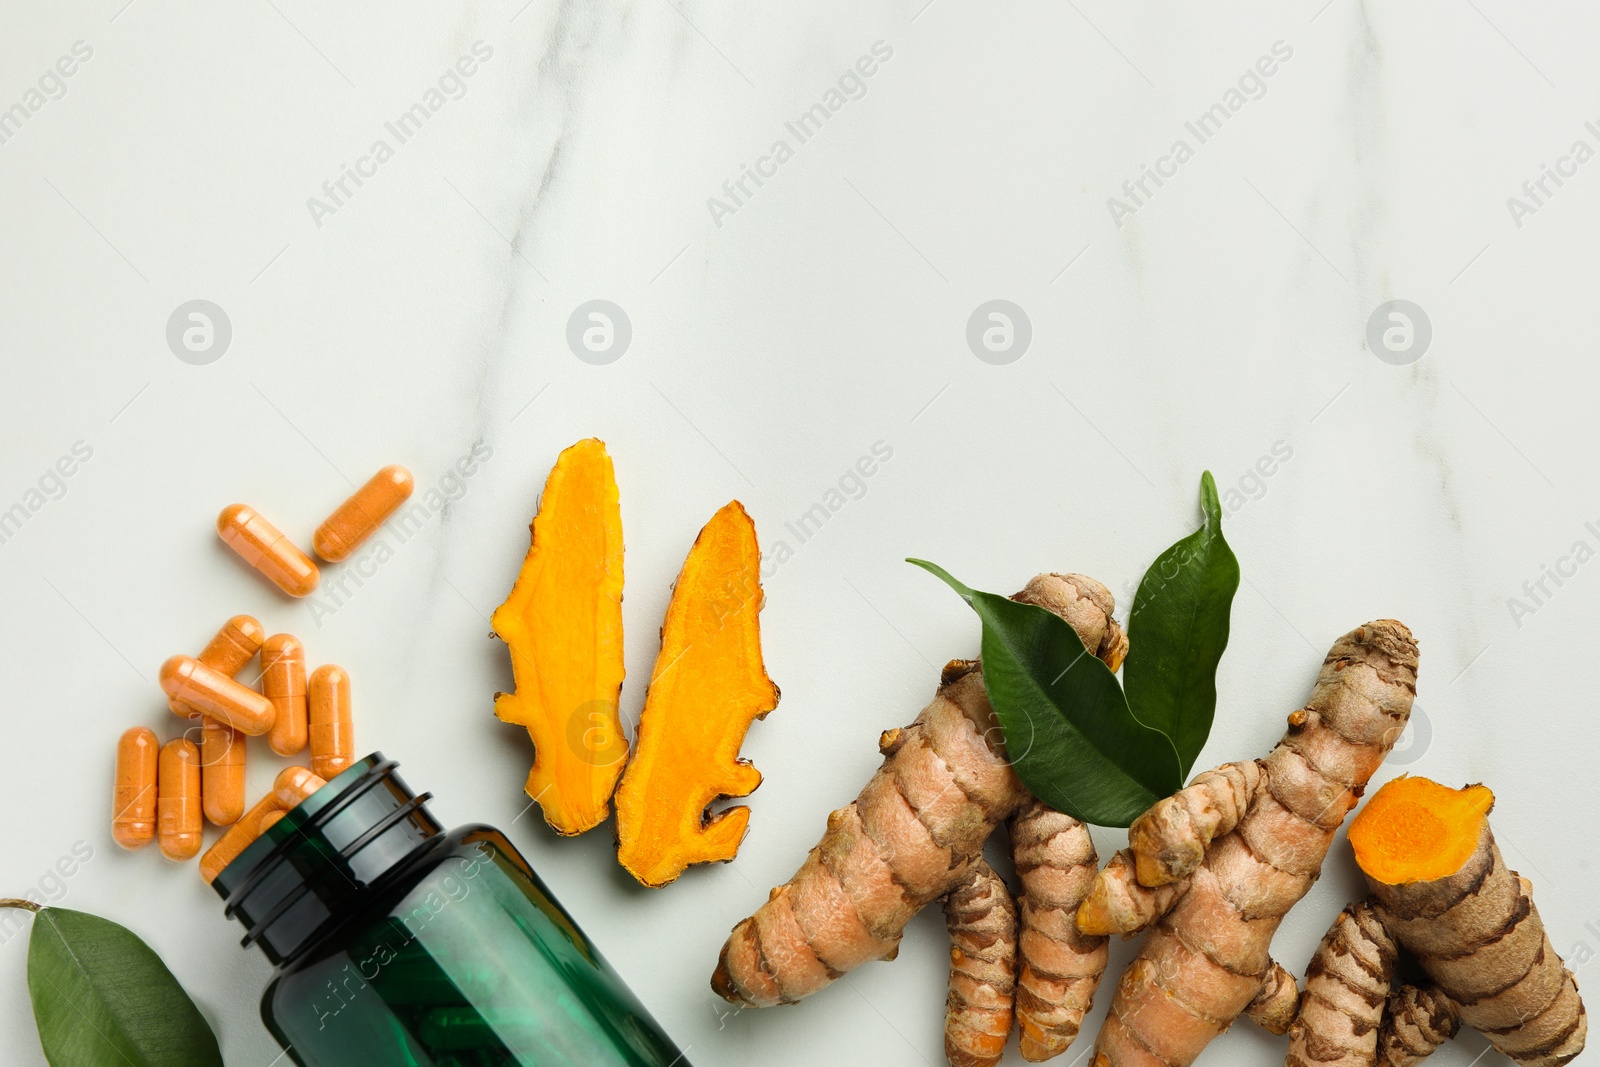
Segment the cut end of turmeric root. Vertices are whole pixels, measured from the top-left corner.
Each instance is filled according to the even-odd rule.
[[[1390,886],[1437,880],[1457,873],[1478,848],[1483,827],[1494,802],[1493,792],[1481,784],[1454,789],[1422,777],[1402,777],[1389,782],[1373,796],[1351,825],[1349,836],[1359,866],[1371,879]]]
[[[516,691],[497,695],[495,713],[501,720],[526,727],[535,747],[535,761],[526,782],[526,793],[541,805],[547,823],[560,835],[577,835],[607,819],[610,799],[629,752],[617,703],[624,675],[622,614],[623,546],[619,498],[612,462],[602,441],[588,438],[563,451],[549,477],[531,528],[532,542],[508,599],[493,613],[491,626],[510,648]]]
[[[658,887],[674,880],[691,864],[733,859],[748,825],[749,808],[736,807],[707,819],[707,808],[716,798],[748,796],[761,782],[761,774],[738,754],[749,725],[776,707],[779,692],[764,670],[757,617],[762,605],[759,551],[754,524],[738,500],[718,511],[700,533],[685,562],[673,592],[662,631],[662,643],[639,726],[636,751],[617,793],[619,862],[644,885]]]
[[[1289,1064],[1416,1064],[1464,1027],[1476,1030],[1496,1051],[1527,1067],[1561,1067],[1578,1059],[1586,1044],[1587,1018],[1575,977],[1557,953],[1532,898],[1532,884],[1507,866],[1486,817],[1494,798],[1482,785],[1455,790],[1421,778],[1404,778],[1383,787],[1353,825],[1350,836],[1373,896],[1345,910],[1307,969],[1307,991],[1291,1033]],[[1398,960],[1406,963],[1406,982],[1395,989]]]

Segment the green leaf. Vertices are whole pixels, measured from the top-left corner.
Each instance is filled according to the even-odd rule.
[[[38,910],[29,945],[27,967],[28,983],[41,1044],[51,1067],[222,1067],[222,1059],[214,1033],[191,1000],[157,955],[132,932],[113,922],[78,911],[49,907]]]
[[[1215,483],[1209,471],[1202,475],[1200,500],[1204,518],[1200,529],[1169,547],[1149,567],[1139,585],[1129,617],[1129,651],[1123,670],[1127,701],[1140,722],[1170,737],[1180,757],[1183,777],[1187,777],[1211,730],[1216,704],[1216,669],[1228,642],[1231,605],[1240,581],[1240,567],[1221,530],[1222,515]]]
[[[911,562],[942,579],[967,601],[983,622],[981,654],[986,689],[1005,736],[1008,756],[1020,779],[1034,795],[1056,809],[1093,824],[1122,828],[1183,784],[1177,756],[1168,738],[1136,721],[1110,668],[1088,651],[1069,623],[1047,610],[969,588],[932,563],[911,558]]]

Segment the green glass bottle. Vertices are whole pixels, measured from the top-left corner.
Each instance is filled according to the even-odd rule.
[[[226,913],[247,927],[244,945],[256,944],[278,968],[261,1002],[264,1022],[295,1063],[307,1067],[501,1067],[689,1067],[684,1058],[502,833],[479,824],[445,832],[424,807],[430,794],[413,795],[379,753],[350,767],[282,818],[217,876],[213,886],[227,902]]]

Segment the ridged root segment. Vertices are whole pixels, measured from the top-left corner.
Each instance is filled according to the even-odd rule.
[[[1376,620],[1345,634],[1332,645],[1307,704],[1289,716],[1289,731],[1270,755],[1256,763],[1233,763],[1201,776],[1179,794],[1154,806],[1130,828],[1130,848],[1102,871],[1079,913],[1079,929],[1089,933],[1130,932],[1151,927],[1139,954],[1117,984],[1109,1015],[1096,1043],[1095,1067],[1187,1067],[1242,1014],[1275,1029],[1286,1020],[1293,977],[1270,960],[1267,949],[1281,920],[1315,882],[1335,833],[1404,727],[1415,695],[1417,648],[1408,629],[1394,620]]]
[[[629,751],[617,704],[624,675],[622,636],[623,545],[618,491],[611,461],[602,442],[588,438],[563,451],[549,476],[531,527],[531,545],[507,600],[494,611],[490,625],[510,650],[516,691],[496,695],[495,714],[503,721],[525,726],[534,744],[534,762],[526,782],[526,793],[541,805],[546,821],[559,835],[578,835],[607,819],[609,801]]]
[[[778,690],[764,671],[758,618],[763,601],[759,572],[760,556],[754,523],[737,500],[721,508],[700,532],[677,579],[662,629],[662,641],[639,726],[635,751],[616,794],[619,863],[644,885],[658,887],[674,880],[691,864],[733,859],[749,822],[749,807],[734,806],[707,820],[704,813],[715,798],[748,796],[761,782],[761,774],[738,754],[750,725],[777,706]]]
[[[1271,1033],[1279,1035],[1288,1033],[1298,1011],[1300,1000],[1300,991],[1296,977],[1280,964],[1273,962],[1259,992],[1245,1010],[1246,1016],[1257,1025]]]
[[[1096,877],[1097,855],[1086,826],[1078,820],[1029,797],[1013,817],[1010,828],[1016,869],[1024,890],[1020,902],[1019,970],[1016,1014],[1022,1055],[1027,1061],[1043,1061],[1063,1053],[1075,1040],[1105,969],[1108,955],[1107,937],[1081,934],[1074,918]]]
[[[993,1067],[1000,1061],[1013,1023],[1017,953],[1017,910],[1007,886],[980,857],[972,862],[966,874],[944,899],[944,912],[951,942],[949,988],[946,1005],[945,1048],[950,1067]]]
[[[1479,826],[1476,846],[1458,870],[1446,877],[1395,885],[1367,876],[1394,940],[1420,965],[1438,991],[1458,1007],[1461,1022],[1481,1032],[1496,1050],[1522,1064],[1553,1067],[1568,1063],[1584,1049],[1588,1020],[1574,979],[1555,951],[1532,900],[1532,884],[1507,867],[1485,818]],[[1414,779],[1389,784],[1372,799],[1376,806],[1386,790],[1398,786],[1412,794]],[[1436,787],[1448,808],[1450,790]],[[1435,816],[1445,820],[1451,812],[1441,809]]]
[[[1104,869],[1099,872],[1077,913],[1077,928],[1086,935],[1120,934],[1126,937],[1143,930],[1167,913],[1187,886],[1185,882],[1150,888],[1140,884],[1135,873],[1136,860],[1131,850],[1122,850],[1115,854]]]
[[[1364,902],[1345,909],[1330,928],[1307,969],[1306,989],[1298,1016],[1290,1029],[1290,1048],[1285,1067],[1372,1067],[1378,1046],[1379,1034],[1397,960],[1397,949],[1372,905]]]
[[[830,814],[826,834],[792,880],[774,890],[768,902],[733,929],[712,979],[712,988],[729,1001],[764,1006],[797,1001],[868,960],[892,958],[906,923],[924,906],[946,895],[969,870],[991,832],[1029,796],[1008,763],[999,729],[976,662],[954,660],[945,670],[935,697],[911,726],[885,731],[879,744],[885,760],[855,802]],[[1112,597],[1101,585],[1081,576],[1039,575],[1017,597],[1061,614],[1102,658],[1119,656],[1127,644],[1111,615]]]
[[[1383,1025],[1378,1041],[1377,1067],[1414,1067],[1457,1034],[1460,1024],[1459,1012],[1455,1004],[1435,988],[1405,985],[1390,995]]]
[[[1011,599],[1044,608],[1059,616],[1069,623],[1089,650],[1108,665],[1113,672],[1118,671],[1128,652],[1128,639],[1125,632],[1113,617],[1114,599],[1109,590],[1099,582],[1086,576],[1072,573],[1039,574]]]
[[[1256,761],[1229,764],[1198,775],[1188,787],[1156,804],[1132,824],[1129,831],[1129,841],[1139,883],[1149,888],[1171,884],[1189,876],[1201,863],[1213,839],[1233,831],[1243,817],[1261,781],[1261,767]]]

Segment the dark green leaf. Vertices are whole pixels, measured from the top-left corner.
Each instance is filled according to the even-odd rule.
[[[1111,670],[1088,651],[1069,623],[1045,609],[968,588],[933,563],[910,559],[954,588],[975,610],[983,623],[981,654],[986,689],[1005,736],[1008,755],[1019,777],[1034,795],[1058,810],[1097,825],[1123,827],[1182,784],[1177,757],[1168,738],[1136,721]]]
[[[82,912],[50,907],[38,911],[30,940],[27,968],[28,982],[41,1044],[52,1067],[221,1067],[223,1061],[213,1032],[192,1001],[156,954],[134,934],[118,924]]]
[[[1240,581],[1239,564],[1222,534],[1220,505],[1213,476],[1205,471],[1201,484],[1202,525],[1197,531],[1172,545],[1154,561],[1141,580],[1128,621],[1129,653],[1123,668],[1127,700],[1138,720],[1170,737],[1180,756],[1183,776],[1187,776],[1209,735],[1216,706],[1215,672],[1228,641],[1231,605]]]

